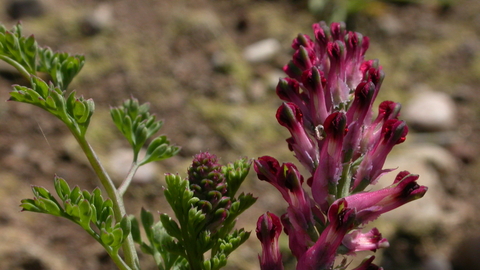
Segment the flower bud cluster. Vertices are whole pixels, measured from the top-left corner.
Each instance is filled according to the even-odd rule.
[[[278,122],[289,130],[291,137],[287,139],[288,146],[308,172],[306,183],[311,190],[307,192],[304,188],[304,178],[293,163],[280,164],[274,157],[265,156],[259,158],[253,163],[259,179],[270,183],[278,189],[288,204],[287,212],[280,218],[288,238],[290,249],[298,261],[297,269],[332,269],[336,256],[340,254],[350,255],[363,250],[374,250],[388,246],[387,240],[383,238],[377,229],[362,234],[361,226],[375,219],[380,215],[424,195],[428,188],[416,184],[417,176],[405,171],[400,172],[392,185],[377,191],[363,192],[367,186],[375,184],[382,175],[392,170],[383,168],[387,156],[394,146],[405,141],[409,129],[404,121],[399,120],[400,104],[390,101],[384,101],[379,105],[378,112],[374,117],[373,106],[384,77],[382,69],[377,60],[363,60],[370,40],[361,34],[345,30],[345,24],[333,23],[329,26],[321,22],[313,25],[314,38],[301,34],[293,41],[292,47],[295,51],[293,59],[283,68],[288,77],[280,80],[276,90],[277,94],[284,102],[278,109],[276,115]],[[263,247],[274,249],[263,253],[276,255],[261,258],[262,269],[272,269],[266,266],[278,263],[277,249],[263,242],[268,239],[276,244],[276,238],[263,236],[267,229],[278,230],[274,213],[260,218],[257,229]],[[364,261],[357,269],[381,269],[372,264],[373,258]]]
[[[213,232],[217,229],[228,216],[228,211],[231,205],[231,197],[226,196],[227,190],[226,176],[222,173],[222,166],[217,163],[217,157],[214,155],[207,152],[203,152],[194,156],[192,164],[188,169],[188,180],[190,184],[190,188],[194,193],[194,197],[196,197],[200,200],[195,204],[206,215],[206,223],[209,230]]]

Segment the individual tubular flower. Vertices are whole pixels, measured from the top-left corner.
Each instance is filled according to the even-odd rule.
[[[289,228],[297,234],[308,235],[309,231],[313,230],[314,224],[314,219],[312,211],[312,204],[311,200],[302,187],[303,181],[303,177],[299,172],[294,164],[290,163],[279,164],[277,160],[269,156],[265,156],[258,159],[254,162],[254,168],[257,173],[259,179],[264,180],[270,183],[279,190],[285,200],[288,204],[287,213],[289,221],[287,226],[285,224],[286,230]],[[305,237],[302,241],[301,245],[306,246],[308,237]]]
[[[262,254],[259,258],[261,270],[283,270],[282,257],[279,248],[278,238],[282,230],[282,226],[279,218],[275,215],[268,212],[259,217],[257,223],[256,234],[262,245]]]
[[[355,219],[355,210],[348,207],[348,203],[343,200],[339,200],[332,204],[328,212],[328,216],[329,224],[321,234],[319,238],[313,246],[308,249],[305,253],[298,261],[296,270],[323,270],[332,269],[333,264],[337,253],[337,249],[339,248],[346,233],[353,228]]]
[[[326,135],[321,149],[320,158],[321,161],[313,176],[312,185],[311,184],[313,198],[322,210],[326,211],[328,208],[327,196],[336,188],[342,169],[342,158],[343,150],[342,152],[343,141],[346,130],[346,117],[344,113],[340,112],[334,112],[325,121],[324,131]]]
[[[318,162],[318,156],[315,143],[305,130],[303,123],[303,115],[299,108],[293,103],[283,103],[277,111],[277,119],[280,124],[288,129],[291,133],[292,137],[287,140],[290,149],[295,152],[296,156],[305,167],[311,170],[317,166]]]
[[[375,184],[380,176],[385,173],[391,171],[391,169],[382,170],[382,169],[388,155],[394,146],[405,141],[408,132],[408,128],[405,122],[395,119],[388,119],[383,125],[380,134],[380,136],[376,142],[372,147],[365,155],[356,173],[354,183],[352,188],[356,190],[363,190],[368,184]]]
[[[364,224],[375,219],[382,214],[392,210],[406,203],[423,197],[428,188],[424,186],[420,186],[416,181],[419,177],[418,175],[411,174],[407,171],[401,171],[396,177],[393,184],[385,188],[375,191],[357,193],[344,198],[348,203],[348,207],[356,210],[357,216],[357,224]]]

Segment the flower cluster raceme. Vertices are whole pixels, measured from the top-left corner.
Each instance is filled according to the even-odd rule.
[[[206,223],[209,230],[214,232],[226,218],[231,204],[231,198],[226,196],[227,190],[226,178],[221,169],[221,165],[217,163],[217,157],[214,155],[207,152],[202,152],[196,155],[195,155],[191,165],[188,169],[188,179],[190,184],[190,188],[194,193],[194,197],[200,198],[196,205],[202,212],[206,214]]]
[[[296,269],[303,270],[333,269],[336,256],[353,254],[358,251],[371,250],[387,247],[388,243],[376,228],[364,234],[360,227],[384,213],[423,196],[428,188],[417,184],[418,176],[405,171],[399,173],[391,186],[375,191],[364,192],[366,187],[376,183],[381,176],[392,170],[383,168],[387,156],[394,146],[405,141],[408,129],[404,121],[398,120],[400,104],[390,101],[384,101],[379,105],[378,112],[374,117],[373,104],[385,75],[377,60],[364,60],[364,55],[369,45],[369,39],[361,34],[345,30],[345,24],[333,23],[329,26],[322,22],[313,25],[314,38],[301,34],[293,41],[292,48],[296,50],[290,63],[283,68],[288,77],[280,80],[276,90],[277,94],[284,102],[278,109],[276,115],[278,122],[289,130],[291,137],[287,139],[288,146],[309,174],[304,185],[304,178],[293,163],[280,164],[274,157],[262,156],[253,163],[259,179],[270,183],[278,189],[288,204],[287,212],[281,217],[281,223],[289,239],[289,247],[298,261]],[[261,241],[264,250],[260,259],[262,269],[282,269],[271,267],[280,263],[277,241],[280,224],[275,214],[269,213],[260,217],[257,227],[257,235]],[[355,269],[381,269],[372,263],[373,255]],[[307,185],[311,192],[304,190]]]

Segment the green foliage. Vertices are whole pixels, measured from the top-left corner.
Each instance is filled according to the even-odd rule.
[[[27,38],[22,36],[22,28],[21,24],[17,24],[11,31],[7,31],[3,25],[0,25],[0,58],[5,61],[13,65],[17,68],[20,66],[30,74],[35,74],[37,70],[37,58],[38,46],[35,40],[33,34]],[[22,72],[21,70],[18,71]]]
[[[140,105],[137,99],[132,98],[125,101],[122,106],[111,108],[110,112],[113,120],[116,126],[132,146],[134,153],[134,161],[137,161],[139,152],[146,143],[148,139],[154,135],[162,127],[163,123],[162,121],[156,121],[156,116],[149,113],[149,104],[147,103]],[[171,146],[169,140],[164,136],[159,136],[151,141],[147,148],[147,152],[143,160],[139,161],[139,165],[143,165],[153,161],[159,161],[173,156],[179,152],[180,148],[176,146]]]
[[[79,225],[91,235],[107,249],[107,252],[116,254],[121,245],[130,233],[131,229],[130,221],[126,216],[118,221],[114,220],[113,205],[112,200],[103,198],[100,189],[96,188],[93,192],[83,191],[77,186],[72,189],[65,180],[59,177],[55,177],[54,182],[54,186],[60,202],[45,188],[37,186],[32,186],[32,190],[34,195],[34,199],[23,199],[21,202],[22,211],[28,211],[49,214],[66,218]],[[91,228],[94,224],[95,229]]]
[[[33,36],[23,37],[21,24],[17,24],[12,30],[7,31],[3,25],[0,25],[0,59],[16,68],[24,77],[30,81],[31,87],[15,85],[10,93],[10,100],[32,104],[37,106],[51,113],[67,124],[68,127],[79,136],[84,136],[95,107],[93,100],[80,97],[76,97],[74,91],[67,95],[65,90],[84,65],[84,57],[77,55],[71,55],[67,53],[55,53],[49,48],[43,48],[39,47]],[[37,76],[38,71],[46,73],[50,76],[51,82],[47,84],[44,80]]]
[[[225,266],[229,255],[249,238],[250,233],[243,230],[234,230],[236,220],[240,214],[251,206],[257,200],[250,194],[241,194],[235,198],[239,185],[244,181],[252,163],[246,159],[241,159],[233,163],[221,167],[221,171],[225,174],[227,181],[227,193],[230,197],[226,197],[222,200],[228,200],[229,207],[216,209],[214,213],[209,212],[203,206],[204,201],[195,196],[195,192],[190,189],[190,183],[188,179],[183,179],[178,175],[166,175],[166,187],[164,191],[165,196],[175,215],[176,220],[166,214],[160,214],[160,221],[154,223],[153,214],[142,209],[141,222],[150,243],[142,242],[138,221],[132,217],[132,234],[135,242],[139,244],[142,250],[154,256],[159,269],[190,269],[213,270],[219,269]],[[209,260],[205,258],[206,252],[210,252]]]
[[[26,37],[22,37],[22,25],[19,23],[8,32],[3,25],[0,25],[0,59],[15,67],[22,75],[28,79],[32,76],[36,76],[38,72],[43,72],[49,74],[55,86],[62,90],[66,90],[69,84],[82,68],[85,60],[83,56],[79,55],[71,55],[67,53],[62,53],[54,52],[49,48],[43,48],[39,47],[33,35]]]
[[[39,48],[39,55],[40,61],[38,67],[38,71],[43,72],[49,74],[55,85],[62,89],[66,89],[73,79],[80,71],[84,64],[85,60],[84,56],[80,55],[71,55],[67,53],[57,53],[53,52],[50,48]]]
[[[92,99],[85,99],[82,97],[77,97],[75,91],[73,91],[66,97],[66,93],[52,83],[48,84],[37,76],[31,76],[30,80],[31,84],[31,88],[25,86],[15,85],[10,93],[10,99],[8,100],[32,104],[41,108],[49,112],[54,115],[62,121],[73,131],[81,136],[85,135],[87,129],[94,111],[95,105]]]
[[[171,157],[179,152],[180,147],[172,146],[166,136],[155,136],[164,122],[156,120],[155,116],[149,113],[149,104],[140,105],[137,99],[131,97],[118,107],[111,108],[110,112],[114,123],[132,146],[134,155],[131,169],[123,183],[117,188],[101,165],[95,153],[85,137],[95,106],[93,100],[77,97],[75,91],[67,92],[68,86],[84,65],[85,57],[66,53],[55,53],[49,48],[39,47],[33,36],[23,38],[21,25],[17,24],[10,32],[0,25],[0,59],[13,66],[30,82],[30,86],[14,85],[9,100],[35,105],[54,115],[67,125],[81,147],[109,197],[105,200],[99,188],[89,192],[76,187],[71,188],[65,180],[56,176],[54,182],[56,196],[52,195],[47,189],[37,186],[32,187],[34,197],[30,199],[22,199],[20,207],[25,211],[49,214],[68,219],[79,225],[102,245],[121,270],[140,270],[134,243],[138,243],[143,252],[152,255],[159,269],[164,270],[215,270],[226,266],[228,255],[248,239],[250,232],[234,229],[237,217],[257,200],[250,194],[236,195],[251,166],[251,162],[246,159],[239,160],[232,164],[211,168],[212,176],[219,177],[216,182],[211,179],[198,179],[197,189],[194,193],[190,179],[183,179],[176,175],[166,175],[165,197],[175,213],[175,219],[165,214],[160,214],[160,220],[156,222],[149,211],[142,209],[140,219],[147,241],[142,240],[139,221],[133,216],[127,216],[122,197],[139,167],[150,162],[162,160]],[[49,77],[49,83],[36,73],[46,73]],[[139,154],[142,148],[146,149],[146,155],[139,160]],[[208,183],[213,183],[214,189],[208,190]],[[209,257],[204,255],[210,251]]]

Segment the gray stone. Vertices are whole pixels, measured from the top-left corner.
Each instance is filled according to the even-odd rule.
[[[428,190],[424,197],[406,204],[383,215],[379,219],[380,223],[388,228],[393,229],[401,227],[414,235],[419,235],[431,233],[435,229],[447,230],[456,226],[468,215],[474,210],[470,207],[449,197],[445,191],[440,178],[453,174],[458,171],[458,162],[447,150],[435,145],[421,144],[419,145],[402,145],[401,150],[394,151],[388,158],[384,168],[398,168],[398,169],[383,176],[375,187],[375,189],[391,185],[398,172],[406,170],[421,177],[417,181],[419,185],[427,186]]]
[[[442,131],[452,129],[452,127],[456,126],[456,106],[452,98],[445,93],[432,91],[425,87],[419,86],[414,95],[409,102],[407,102],[402,112],[402,116],[407,122],[410,127],[422,131]]]
[[[101,4],[97,6],[97,7],[81,20],[80,25],[80,29],[82,33],[87,36],[92,36],[97,34],[104,30],[112,25],[113,17],[113,11],[111,5],[107,4]]]
[[[243,56],[246,61],[253,63],[264,62],[272,59],[281,49],[281,45],[279,41],[270,37],[269,39],[265,39],[254,43],[246,47],[243,52]]]
[[[424,261],[422,269],[427,270],[452,270],[452,267],[449,261],[446,257],[441,254],[435,254],[431,255]]]
[[[132,164],[133,152],[131,149],[125,148],[121,148],[116,150],[111,153],[108,159],[108,167],[112,172],[116,179],[123,180],[127,175]],[[148,163],[148,164],[141,166],[133,178],[133,182],[141,183],[145,183],[153,181],[157,177],[158,173],[156,165],[153,163]],[[145,153],[142,150],[139,155],[139,160],[143,157]]]

